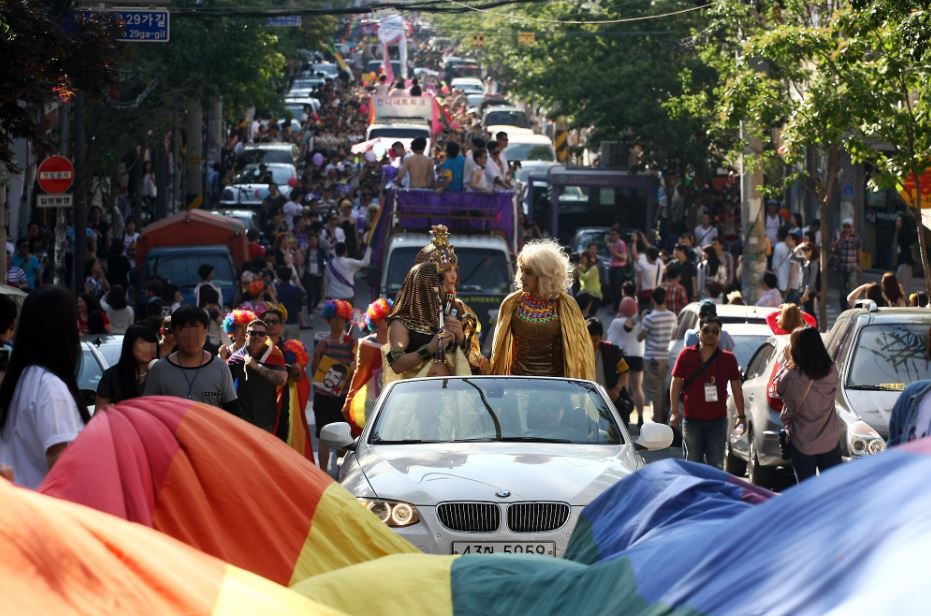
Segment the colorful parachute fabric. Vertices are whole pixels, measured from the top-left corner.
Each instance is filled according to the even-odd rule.
[[[75,442],[67,449],[39,488],[41,492],[76,502],[151,527],[236,566],[286,585],[306,577],[389,554],[417,551],[361,507],[352,496],[311,463],[275,437],[215,407],[177,398],[145,397],[121,403],[96,414]]]
[[[93,510],[17,487],[0,478],[0,611],[4,614],[181,614],[198,615],[225,614],[339,614],[286,588],[197,551],[165,535]]]
[[[775,496],[708,466],[672,459],[649,465],[608,489],[584,510],[564,559],[519,555],[422,555],[357,505],[343,489],[275,438],[218,410],[174,398],[147,398],[111,407],[95,417],[58,462],[41,489],[148,525],[229,562],[289,586],[296,593],[346,614],[693,614],[817,614],[863,612],[925,614],[925,556],[931,549],[931,492],[931,440],[920,441],[838,467]]]

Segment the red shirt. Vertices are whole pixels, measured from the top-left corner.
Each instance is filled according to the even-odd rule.
[[[726,418],[727,383],[733,380],[741,380],[736,357],[732,352],[721,350],[718,355],[699,377],[693,379],[686,390],[683,400],[683,416],[690,419],[708,420]],[[671,375],[687,381],[703,364],[700,350],[695,346],[681,348]],[[717,402],[710,402],[705,400],[705,386],[713,383],[717,388]]]

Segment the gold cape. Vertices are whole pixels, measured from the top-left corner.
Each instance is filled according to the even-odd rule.
[[[557,299],[557,306],[563,339],[565,377],[594,381],[596,377],[594,354],[591,339],[588,333],[584,318],[575,299],[563,292]],[[493,343],[490,374],[511,375],[512,349],[511,321],[524,292],[516,291],[504,299],[500,308]]]

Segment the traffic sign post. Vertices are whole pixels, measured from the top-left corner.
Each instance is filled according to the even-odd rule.
[[[55,155],[46,158],[39,164],[37,181],[41,189],[47,193],[57,194],[66,192],[72,185],[74,181],[74,167],[72,163],[68,158],[59,155]]]
[[[162,8],[149,9],[145,8],[133,8],[113,7],[111,2],[107,1],[99,8],[88,7],[80,9],[81,12],[103,11],[116,14],[122,29],[116,40],[122,42],[154,42],[165,43],[170,41],[170,14],[168,9]],[[134,0],[135,3],[144,4],[149,2],[140,2]],[[165,0],[157,0],[161,3],[166,3]]]
[[[36,204],[37,208],[69,208],[73,206],[73,194],[38,194]]]

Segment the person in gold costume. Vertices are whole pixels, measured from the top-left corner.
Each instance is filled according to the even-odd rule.
[[[466,338],[461,321],[453,316],[445,304],[456,301],[447,297],[449,284],[448,278],[455,278],[448,272],[455,271],[457,260],[453,246],[449,244],[447,228],[439,224],[432,229],[433,243],[427,259],[412,267],[395,299],[395,304],[388,318],[388,341],[384,348],[386,365],[384,376],[385,383],[396,379],[428,376],[471,375],[471,369],[462,348]]]
[[[567,292],[572,283],[571,265],[565,251],[553,240],[538,240],[527,243],[517,257],[517,281],[521,288],[504,299],[500,308],[493,342],[490,373],[505,375],[552,376],[594,380],[596,376],[593,351],[585,320],[575,300]]]

